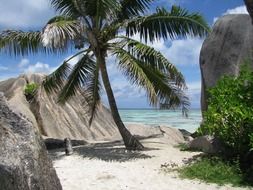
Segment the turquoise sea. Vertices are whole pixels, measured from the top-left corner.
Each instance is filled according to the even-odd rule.
[[[182,112],[179,110],[171,111],[173,110],[162,110],[142,109],[120,109],[119,111],[121,116],[124,123],[140,123],[154,126],[163,125],[168,125],[176,128],[183,129],[184,129],[190,132],[194,132],[199,126],[200,123],[202,119],[201,112],[199,109],[190,110],[188,118],[182,116]]]

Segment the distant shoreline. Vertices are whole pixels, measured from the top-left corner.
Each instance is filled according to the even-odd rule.
[[[117,108],[120,110],[153,110],[157,111],[155,110],[160,111],[181,111],[181,109],[161,109],[147,108]],[[190,108],[189,111],[194,110],[201,110],[201,108]]]

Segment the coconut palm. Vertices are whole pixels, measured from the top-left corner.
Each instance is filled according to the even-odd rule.
[[[168,108],[181,106],[184,112],[187,109],[189,102],[183,91],[186,87],[185,81],[183,76],[174,65],[169,62],[160,52],[149,46],[147,42],[151,43],[161,39],[173,39],[191,36],[203,37],[208,33],[209,29],[202,16],[196,13],[191,13],[179,7],[173,6],[170,11],[163,8],[158,8],[153,12],[150,5],[154,0],[51,0],[51,4],[60,15],[50,19],[41,32],[28,32],[8,30],[4,31],[0,34],[0,46],[1,50],[12,55],[22,55],[39,52],[52,53],[61,53],[67,50],[71,46],[78,49],[77,53],[64,62],[57,70],[45,78],[44,85],[47,92],[57,91],[59,95],[59,102],[63,103],[73,96],[82,94],[87,101],[91,112],[90,124],[96,113],[97,108],[100,103],[101,85],[101,78],[105,89],[113,118],[118,128],[127,149],[142,150],[143,146],[127,129],[124,125],[119,114],[115,99],[108,75],[106,56],[116,56],[118,69],[123,73],[131,83],[145,90],[150,105],[157,107],[161,106]],[[77,56],[79,61],[73,66],[70,66],[68,62]],[[137,35],[140,40],[135,40]]]

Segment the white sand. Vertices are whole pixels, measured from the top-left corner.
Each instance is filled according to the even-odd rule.
[[[183,152],[169,144],[164,138],[154,138],[152,139],[147,139],[142,141],[145,146],[151,149],[140,153],[126,152],[119,143],[110,143],[89,145],[87,146],[75,148],[75,154],[71,156],[64,156],[64,151],[51,152],[56,170],[62,184],[64,190],[211,190],[215,189],[224,190],[244,189],[227,186],[220,186],[213,184],[207,184],[194,179],[194,181],[190,180],[181,179],[177,176],[176,172],[166,173],[161,170],[161,164],[165,163],[182,165],[184,160],[185,161],[201,153]]]

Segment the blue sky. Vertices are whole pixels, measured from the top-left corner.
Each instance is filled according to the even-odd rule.
[[[193,108],[198,108],[200,105],[200,72],[198,63],[200,50],[204,39],[180,39],[176,40],[161,41],[151,44],[155,48],[163,53],[171,62],[175,64],[185,77],[189,88],[187,92],[191,100],[191,104]],[[48,0],[0,0],[0,30],[10,29],[33,30],[40,30],[44,25],[48,19],[55,15],[54,11],[50,6]],[[40,54],[32,56],[18,57],[14,58],[0,53],[0,80],[4,80],[11,77],[15,77],[23,73],[31,73],[35,72],[50,73],[61,64],[63,60],[75,52],[74,50],[70,50],[69,52],[63,55],[48,55]],[[161,6],[169,8],[174,4],[178,5],[192,12],[199,12],[203,15],[210,25],[213,25],[214,21],[225,14],[242,13],[246,13],[246,9],[243,3],[243,0],[157,0],[157,3],[152,7]],[[128,83],[115,66],[115,61],[113,57],[108,57],[108,68],[112,85],[119,108],[148,108],[149,106],[144,92]],[[104,101],[106,104],[106,97],[103,96]]]

